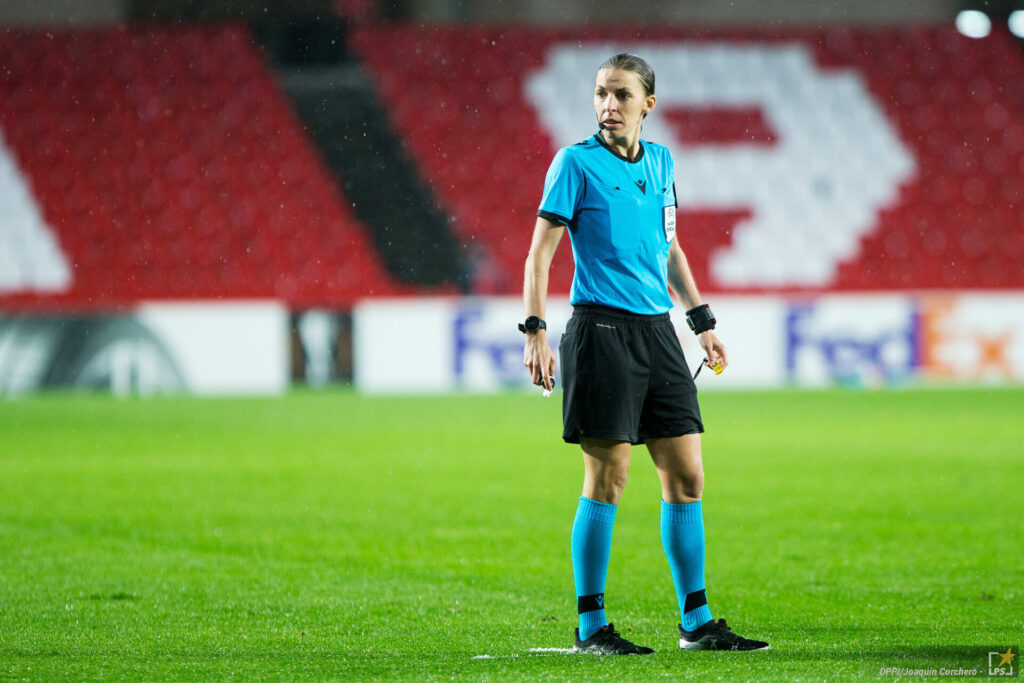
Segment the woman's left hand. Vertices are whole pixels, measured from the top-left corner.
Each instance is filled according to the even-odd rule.
[[[708,365],[711,366],[718,365],[724,370],[728,365],[726,349],[724,345],[710,329],[698,335],[698,341],[706,353]]]

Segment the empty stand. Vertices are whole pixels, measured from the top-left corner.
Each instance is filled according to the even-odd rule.
[[[0,291],[0,304],[101,309],[143,299],[265,297],[282,298],[294,304],[347,306],[362,296],[395,294],[410,291],[392,280],[383,269],[362,225],[355,219],[294,116],[245,28],[80,30],[59,33],[2,31],[0,40],[0,123],[8,146],[71,267],[71,284],[61,292],[42,292],[28,288]]]
[[[841,243],[851,238],[832,229],[828,212],[815,218],[815,231],[786,230],[785,220],[778,226],[791,250],[810,253],[813,240],[834,240],[852,253],[822,285],[807,289],[848,290],[959,288],[1020,288],[1024,279],[1024,58],[1007,34],[997,33],[983,40],[971,40],[944,28],[793,30],[782,34],[759,31],[684,31],[661,27],[624,37],[621,32],[575,34],[519,29],[377,27],[358,30],[352,44],[367,64],[397,128],[446,210],[454,216],[461,239],[476,249],[476,261],[489,270],[479,276],[489,290],[517,293],[545,173],[556,147],[524,90],[527,76],[544,64],[550,47],[557,45],[610,45],[609,50],[638,44],[753,45],[805,45],[820,70],[861,79],[877,106],[913,158],[913,171],[875,216],[872,230],[852,244]],[[683,145],[719,144],[748,138],[754,150],[786,143],[757,109],[721,102],[703,111],[666,112]],[[708,254],[731,241],[734,225],[750,215],[748,206],[722,210],[693,207],[681,214],[679,237],[705,289],[736,290],[710,276]],[[811,203],[784,171],[757,181],[783,216],[803,211]],[[554,265],[552,291],[567,292],[573,267],[565,244]],[[824,126],[822,132],[847,146],[865,143],[862,132]],[[798,155],[807,164],[843,164],[845,159],[827,158],[812,144]],[[857,211],[857,205],[842,203],[850,188],[824,186],[813,191],[837,193],[832,212]],[[870,161],[849,175],[866,184],[880,182]],[[579,139],[594,133],[592,121],[580,120]],[[566,98],[587,92],[575,83],[565,83]],[[657,79],[684,78],[686,74],[659,73]],[[828,102],[806,101],[803,107],[828,107]],[[739,290],[778,290],[768,284]],[[801,96],[800,84],[792,83],[792,96]],[[870,136],[872,121],[861,121]],[[564,106],[557,99],[544,106]]]
[[[6,170],[22,177],[67,264],[68,282],[54,269],[43,287],[29,277],[0,277],[0,305],[106,307],[152,298],[276,297],[301,305],[348,305],[360,297],[423,291],[399,284],[388,275],[365,228],[327,171],[245,28],[0,31],[0,128],[13,163]],[[644,44],[805,45],[820,69],[860,78],[914,160],[914,172],[875,217],[875,224],[820,289],[1016,288],[1024,284],[1024,61],[1020,50],[1004,33],[973,41],[943,28],[800,31],[691,31],[656,26],[642,34]],[[556,145],[525,93],[526,77],[543,66],[552,45],[625,44],[617,33],[465,28],[362,27],[352,40],[399,136],[446,214],[473,267],[469,283],[478,293],[517,293],[544,177]],[[703,108],[663,110],[664,120],[683,146],[742,144],[761,151],[788,143],[757,107],[719,103]],[[680,239],[705,290],[737,290],[713,279],[709,255],[736,239],[733,228],[752,217],[752,207],[681,207]],[[807,192],[781,173],[756,181],[757,192],[778,202],[779,227],[792,251],[805,252],[813,240],[831,240],[844,247],[849,236],[831,229],[828,213],[815,218],[820,230],[786,230],[785,216],[799,215],[809,204]],[[573,268],[567,243],[553,264],[552,292],[567,292]],[[821,157],[812,144],[799,152],[808,165],[845,162]],[[23,221],[8,243],[28,250]],[[52,244],[43,239],[31,254],[50,259]],[[836,212],[857,210],[842,203],[846,188],[837,187]],[[870,184],[873,170],[869,163],[856,174]],[[581,122],[579,138],[593,134],[591,121]],[[685,74],[658,73],[660,83]],[[850,137],[840,127],[827,134]]]

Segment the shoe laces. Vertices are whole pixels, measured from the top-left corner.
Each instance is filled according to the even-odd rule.
[[[605,626],[601,628],[607,635],[612,636],[616,638],[621,638],[620,634],[616,631],[613,624],[610,623]]]
[[[724,619],[720,619],[715,622],[719,636],[724,641],[730,643],[738,643],[746,640],[733,632]]]
[[[615,628],[613,624],[608,624],[601,628],[599,632],[603,632],[605,636],[613,641],[630,645],[634,644],[622,637],[620,633]]]

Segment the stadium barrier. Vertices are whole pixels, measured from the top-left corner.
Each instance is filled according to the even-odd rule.
[[[71,316],[27,314],[0,315],[0,396],[10,396],[48,388],[95,390],[108,389],[117,395],[168,393],[189,393],[197,395],[246,394],[282,394],[289,383],[288,351],[289,333],[289,311],[282,303],[266,301],[221,303],[181,302],[145,303],[121,313]]]
[[[1012,384],[1024,382],[1024,294],[1017,292],[935,292],[916,293],[844,294],[799,297],[775,296],[715,296],[709,298],[719,321],[718,334],[728,348],[730,365],[726,373],[699,378],[700,389],[767,389],[787,387],[880,387],[925,384]],[[354,383],[362,393],[437,393],[463,390],[485,392],[529,386],[522,362],[523,340],[515,325],[523,315],[519,297],[376,299],[358,303],[353,314]],[[552,299],[548,306],[549,339],[555,348],[572,309],[566,299]],[[692,372],[704,356],[686,325],[681,308],[671,313]]]

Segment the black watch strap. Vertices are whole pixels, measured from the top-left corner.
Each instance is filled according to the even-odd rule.
[[[545,321],[537,316],[528,316],[524,323],[518,323],[518,329],[524,333],[535,332],[541,329],[547,329],[546,321]]]

